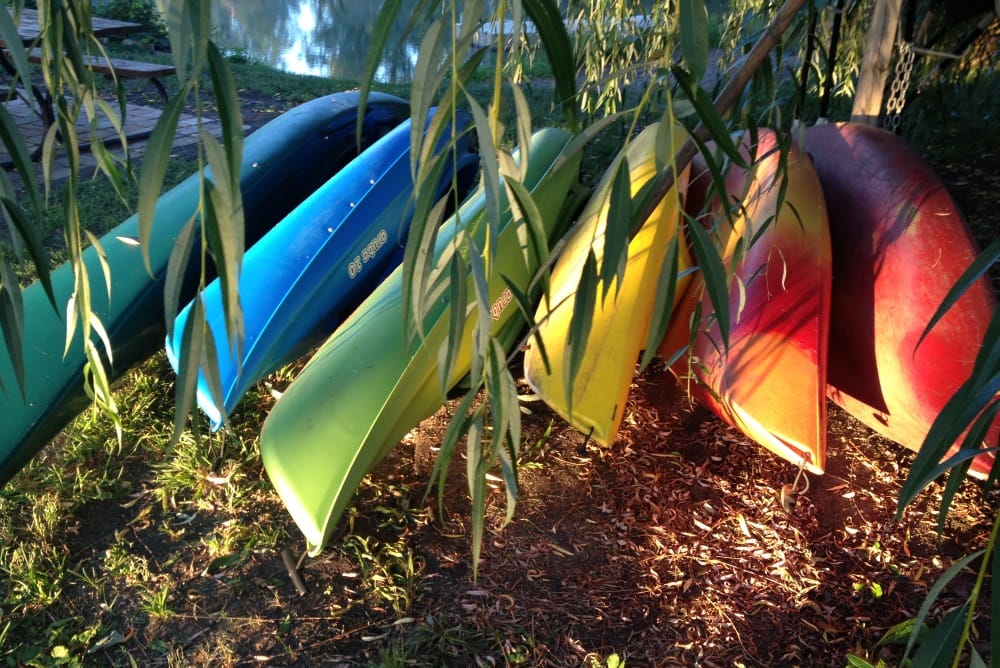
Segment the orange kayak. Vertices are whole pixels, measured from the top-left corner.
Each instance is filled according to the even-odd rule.
[[[703,280],[697,278],[683,298],[659,351],[667,360],[691,339],[692,315],[700,303],[701,312],[690,356],[681,357],[672,367],[683,383],[689,381],[692,393],[719,416],[774,453],[813,472],[822,473],[825,467],[827,356],[832,268],[828,222],[819,182],[808,157],[793,147],[784,157],[779,154],[776,134],[765,130],[760,132],[752,167],[747,173],[734,168],[726,181],[729,200],[742,202],[732,223],[718,214],[712,235],[725,265],[730,288],[728,349],[721,333]],[[747,140],[740,149],[750,156]],[[782,179],[788,179],[782,198]]]
[[[894,134],[865,125],[845,124],[809,128],[806,132],[807,149],[812,154],[829,210],[834,262],[830,351],[829,397],[875,431],[911,449],[918,451],[936,416],[969,375],[997,302],[985,277],[974,284],[917,347],[918,340],[948,291],[979,253],[966,222],[945,187],[920,155]],[[974,460],[969,472],[983,478],[992,467],[993,455],[982,455]],[[994,423],[986,442],[996,444],[999,428]]]

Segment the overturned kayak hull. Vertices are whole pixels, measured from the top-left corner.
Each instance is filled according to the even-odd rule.
[[[222,285],[217,278],[199,294],[217,353],[222,402],[213,397],[204,372],[198,375],[197,402],[217,430],[247,390],[262,377],[307,353],[331,333],[401,261],[414,206],[411,170],[411,124],[406,120],[363,152],[310,195],[246,252],[239,281],[245,337],[241,351],[233,350],[227,328]],[[435,158],[442,160],[439,196],[450,190],[455,174],[459,199],[469,190],[478,170],[478,160],[468,127],[472,117],[458,113],[455,151]],[[172,336],[167,338],[166,353],[175,371],[181,367],[180,348],[192,307],[190,303],[177,315]],[[451,136],[446,131],[441,143]]]
[[[83,384],[84,348],[78,335],[65,355],[65,307],[73,291],[74,279],[71,266],[61,266],[51,274],[58,312],[54,311],[42,287],[36,283],[23,290],[25,315],[24,354],[26,385],[24,396],[18,390],[6,347],[0,342],[0,375],[6,392],[0,393],[0,412],[4,423],[0,435],[0,484],[6,482],[90,402]],[[244,144],[241,178],[248,244],[253,242],[357,153],[356,128],[358,93],[341,93],[311,101],[278,117],[248,137]],[[200,183],[196,174],[160,197],[156,206],[149,253],[152,275],[147,272],[140,248],[125,242],[139,237],[136,217],[129,218],[101,239],[110,273],[110,300],[103,284],[101,261],[93,247],[83,254],[92,282],[93,309],[106,328],[114,359],[107,372],[115,378],[160,348],[165,333],[163,291],[166,266],[177,235],[197,209]],[[408,116],[408,104],[394,97],[380,95],[370,98],[364,124],[364,141],[369,144]],[[182,298],[189,299],[195,290],[195,265]]]
[[[823,473],[826,454],[826,377],[832,270],[828,221],[819,182],[807,156],[793,147],[781,158],[775,133],[762,130],[755,153],[758,158],[748,175],[734,169],[726,183],[731,197],[743,200],[732,225],[723,219],[714,235],[729,276],[729,339],[724,341],[703,283],[693,285],[678,308],[678,326],[666,337],[660,353],[673,356],[677,344],[688,337],[685,320],[700,302],[701,316],[690,357],[683,357],[673,365],[678,376],[691,379],[692,392],[719,416],[774,453],[813,472]],[[782,188],[782,171],[787,177],[787,186]]]
[[[612,181],[622,158],[628,162],[632,198],[657,175],[656,146],[659,125],[653,124],[634,139],[619,160],[614,161],[580,217],[551,273],[549,299],[543,299],[536,313],[537,335],[530,338],[524,357],[525,376],[535,393],[565,420],[597,442],[608,446],[613,442],[621,422],[636,363],[646,341],[656,301],[659,277],[671,242],[677,239],[681,195],[686,187],[687,171],[683,173],[630,243],[622,282],[615,281],[605,296],[599,285],[590,330],[580,358],[580,366],[568,393],[566,378],[570,364],[568,347],[576,293],[587,257],[593,251],[599,267],[603,260],[606,227],[610,216]],[[686,245],[681,238],[678,244],[678,272],[682,272],[692,265]],[[689,277],[679,279],[676,295],[684,293]],[[676,130],[673,139],[676,146],[683,141],[682,130]],[[542,356],[537,339],[541,339],[546,355]]]
[[[264,424],[260,441],[262,459],[269,476],[290,513],[304,535],[310,554],[318,554],[362,479],[412,427],[433,413],[444,401],[438,367],[439,350],[447,335],[452,307],[444,297],[435,299],[423,321],[424,336],[410,339],[404,333],[402,267],[380,285],[320,349],[284,393]],[[494,268],[488,279],[493,335],[510,343],[524,324],[505,279],[529,295],[528,285],[537,268],[533,252],[522,247],[508,204],[503,199]],[[561,208],[577,178],[580,159],[558,160],[571,137],[562,131],[548,130],[537,133],[532,141],[523,183],[533,195],[550,237],[561,222]],[[459,237],[470,234],[480,248],[485,241],[486,201],[482,188],[440,229],[434,253],[436,266],[445,267]],[[464,320],[462,341],[448,385],[453,386],[470,371],[472,329],[477,319],[474,308]],[[475,294],[471,276],[467,276],[467,296]]]
[[[873,430],[913,450],[918,450],[940,410],[971,374],[976,355],[997,303],[987,279],[978,280],[916,347],[919,338],[948,291],[979,254],[966,223],[944,185],[923,159],[897,135],[865,125],[844,124],[813,127],[806,130],[806,147],[813,157],[830,215],[834,265],[830,351],[829,398]],[[977,476],[987,475],[994,459],[990,454],[975,458],[970,471]],[[999,429],[995,424],[989,433],[988,443],[996,444]]]

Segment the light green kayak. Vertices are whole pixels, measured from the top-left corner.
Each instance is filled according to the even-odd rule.
[[[408,341],[404,332],[402,269],[390,275],[320,349],[280,399],[264,424],[260,442],[263,464],[289,512],[305,536],[310,555],[318,554],[364,476],[390,451],[411,428],[434,413],[444,401],[438,376],[438,352],[447,336],[451,306],[440,298],[424,320],[425,339]],[[580,156],[559,160],[571,137],[563,131],[548,129],[535,133],[530,144],[524,186],[533,194],[550,240],[561,230],[563,205],[578,180]],[[505,197],[501,203],[501,226],[496,245],[496,263],[488,284],[494,334],[509,346],[525,324],[501,275],[526,293],[538,266],[525,257],[517,229]],[[486,198],[482,188],[440,230],[435,251],[435,264],[441,264],[457,234],[468,233],[481,248],[485,244]],[[476,321],[475,309],[468,309],[458,359],[447,385],[454,386],[470,371],[471,335]],[[475,292],[471,275],[467,277],[467,293],[471,299]]]

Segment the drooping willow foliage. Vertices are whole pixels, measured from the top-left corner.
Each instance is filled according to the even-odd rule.
[[[385,0],[376,23],[368,73],[373,76],[380,50],[391,48],[389,27],[402,17],[427,25],[412,86],[414,176],[419,190],[427,179],[416,160],[428,147],[420,143],[428,108],[471,109],[482,152],[482,176],[487,196],[488,226],[498,222],[502,187],[528,240],[537,208],[518,180],[520,174],[511,154],[502,148],[502,108],[516,109],[510,124],[522,144],[535,126],[523,90],[524,64],[544,52],[551,68],[553,98],[578,138],[571,150],[580,151],[616,118],[634,127],[643,115],[682,123],[699,141],[712,140],[733,154],[731,132],[766,125],[787,131],[796,120],[814,121],[823,95],[842,101],[852,97],[873,0],[732,0],[728,2],[613,0]],[[110,289],[106,275],[93,276],[80,259],[83,247],[100,243],[81,222],[74,194],[81,177],[75,120],[83,116],[95,125],[98,112],[120,121],[125,106],[100,99],[92,72],[80,65],[81,54],[103,55],[103,46],[89,34],[90,0],[38,0],[44,31],[41,41],[43,83],[56,104],[56,117],[39,157],[45,169],[42,182],[36,181],[25,141],[4,106],[0,104],[0,135],[24,184],[23,194],[0,171],[0,207],[7,227],[0,257],[0,327],[17,375],[2,391],[17,392],[25,371],[19,363],[25,317],[14,265],[26,258],[34,263],[42,285],[48,281],[47,261],[33,224],[51,187],[51,163],[57,151],[69,153],[71,169],[64,199],[66,251],[77,284],[70,301],[52,305],[66,316],[67,338],[85,341],[88,382],[96,404],[117,421],[117,409],[106,369],[112,355],[100,322],[91,312],[91,291]],[[199,262],[202,286],[212,262],[225,284],[228,331],[238,339],[242,330],[236,283],[243,250],[239,176],[242,132],[236,87],[211,37],[208,0],[161,0],[180,86],[153,133],[140,174],[140,244],[148,244],[152,210],[160,191],[177,122],[186,99],[201,113],[203,83],[210,78],[223,124],[222,142],[202,132],[197,156],[202,170],[210,166],[214,177],[202,179],[201,204],[182,237],[168,273],[165,321],[172,322],[185,264]],[[442,452],[453,453],[460,438],[466,438],[475,558],[484,534],[486,475],[499,468],[507,488],[508,520],[515,509],[520,438],[519,405],[505,349],[489,335],[490,305],[477,293],[473,307],[481,318],[473,342],[472,374]],[[406,302],[413,336],[420,336],[418,322],[429,301],[441,295],[430,257],[441,212],[431,199],[419,195],[405,263]],[[595,292],[617,276],[629,235],[642,223],[645,208],[636,202],[631,217],[609,226],[607,267],[594,265],[581,283]],[[15,85],[29,82],[34,74],[15,32],[24,0],[13,0],[10,12],[0,12],[0,37],[9,47]],[[114,157],[99,140],[90,143],[104,177],[118,193],[132,176],[131,163]],[[992,408],[998,356],[987,346],[973,396]],[[455,276],[470,269],[482,285],[494,267],[493,246],[464,249],[469,265],[454,268]],[[180,373],[175,433],[183,428],[192,405],[196,373]],[[472,78],[488,50],[497,53],[488,100],[470,92]],[[658,153],[660,171],[652,190],[665,192],[683,162],[672,150]],[[972,406],[952,411],[956,423],[938,430],[947,439],[981,412]],[[906,490],[911,497],[938,474],[932,453],[921,460],[923,477]],[[204,351],[209,335],[204,326],[195,328],[184,352]],[[458,344],[456,324],[439,357],[447,368]],[[751,55],[766,41],[768,58],[748,69]],[[473,36],[489,26],[495,42],[479,47]],[[197,354],[205,374],[212,375],[215,360],[205,352]],[[725,283],[707,286],[714,302],[725,298]],[[587,318],[573,319],[576,336],[586,340]],[[726,85],[742,76],[750,80],[725,98]],[[201,250],[191,258],[183,246],[197,239]],[[701,256],[702,267],[720,264],[718,256]],[[447,457],[437,465],[441,480],[450,462]],[[777,18],[787,12],[789,20],[774,31]],[[451,292],[453,303],[464,303],[465,295]],[[517,303],[530,321],[531,305]],[[1000,610],[1000,594],[994,591],[995,610]],[[666,317],[663,304],[653,321]],[[371,78],[362,84],[363,96],[371,86]]]

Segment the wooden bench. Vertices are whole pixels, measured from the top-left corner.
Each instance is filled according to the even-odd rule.
[[[159,78],[176,74],[176,69],[173,65],[161,64],[113,58],[109,61],[99,56],[83,56],[83,62],[94,71],[104,73],[109,79],[114,75],[127,78],[147,79],[157,90],[161,97],[164,105],[168,102],[168,92]],[[42,59],[41,49],[36,48],[28,51],[29,61],[39,63]]]

